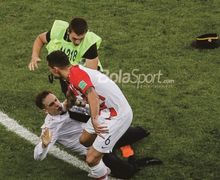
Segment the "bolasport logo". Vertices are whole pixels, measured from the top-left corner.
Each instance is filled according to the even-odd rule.
[[[122,72],[124,71],[120,69],[118,72],[111,72],[108,70],[104,70],[104,73],[111,79],[115,82],[121,84],[129,84],[127,83],[133,84],[137,87],[135,88],[153,88],[151,87],[160,88],[164,88],[173,87],[175,81],[172,79],[166,79],[163,75],[162,70],[158,70],[158,72],[152,73],[140,73],[140,70],[138,69],[133,69],[130,73],[126,72]]]

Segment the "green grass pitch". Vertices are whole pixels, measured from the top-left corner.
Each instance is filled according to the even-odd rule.
[[[57,1],[41,0],[37,1],[29,0],[0,0],[0,110],[7,114],[32,132],[39,135],[44,116],[34,105],[34,97],[40,91],[46,89],[53,90],[63,101],[63,97],[60,92],[59,83],[49,84],[47,79],[48,71],[45,60],[46,50],[42,51],[42,61],[38,70],[30,72],[27,67],[30,60],[33,41],[39,33],[49,30],[54,20],[59,19],[69,21],[75,16],[80,16],[87,19],[90,30],[101,36],[103,40],[99,52],[100,59],[104,67],[112,73],[130,73],[136,68],[136,74],[148,75],[148,83],[142,83],[138,88],[136,83],[118,83],[131,104],[134,114],[133,125],[139,125],[150,130],[151,136],[134,145],[137,157],[150,156],[157,157],[164,161],[164,165],[147,167],[141,170],[133,179],[164,180],[200,179],[211,180],[220,180],[220,49],[206,50],[198,50],[190,47],[190,43],[199,35],[212,32],[220,33],[220,1],[216,0],[104,0],[97,1],[89,0],[69,0]],[[7,130],[0,123],[0,179],[49,179],[54,180],[67,179],[87,179],[87,173],[51,156],[41,162],[34,161],[33,156],[34,146]],[[160,79],[162,83],[158,83],[158,75],[160,71]]]

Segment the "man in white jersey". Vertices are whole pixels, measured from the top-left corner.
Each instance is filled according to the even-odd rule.
[[[107,174],[107,168],[102,161],[102,157],[104,153],[108,153],[112,151],[112,149],[118,140],[125,132],[131,124],[133,114],[130,106],[123,94],[117,85],[109,78],[103,74],[95,70],[90,69],[80,66],[70,66],[69,64],[68,57],[61,51],[54,51],[47,56],[48,65],[50,69],[51,73],[57,77],[63,78],[70,82],[70,87],[74,94],[83,98],[89,103],[91,119],[87,123],[83,132],[80,138],[81,144],[88,146],[92,145],[87,152],[86,161],[90,168],[90,172],[91,176],[97,179],[108,179]]]
[[[88,114],[87,108],[73,106],[70,111],[80,112],[80,119],[76,120],[69,117],[69,113],[66,110],[66,103],[62,104],[52,92],[48,91],[41,91],[36,97],[35,104],[47,114],[45,121],[42,127],[41,140],[35,147],[34,152],[34,160],[43,160],[46,156],[51,147],[57,142],[61,144],[65,147],[81,155],[86,156],[87,148],[79,143],[79,138],[83,130],[83,125],[86,124],[78,121],[87,118]],[[119,158],[117,156],[115,153],[108,153],[110,154],[105,154],[103,160],[106,165],[110,168],[112,172],[112,176],[120,178],[126,179],[131,177],[142,167],[149,165],[159,164],[162,162],[155,158],[146,158],[136,159],[126,161]],[[124,145],[128,144],[132,144],[137,141],[147,136],[150,133],[139,127],[130,127],[123,136],[117,143],[115,147],[113,147],[117,149]]]
[[[65,109],[64,105],[58,100],[56,96],[49,91],[44,91],[40,93],[39,93],[37,97],[36,98],[36,104],[39,108],[44,110],[47,115],[45,119],[45,121],[41,128],[42,130],[41,136],[41,140],[36,146],[34,152],[34,159],[39,160],[43,160],[46,156],[51,147],[56,143],[56,141],[75,152],[76,152],[81,155],[85,155],[87,151],[86,147],[80,144],[79,139],[83,129],[82,126],[84,123],[70,119],[69,114]]]

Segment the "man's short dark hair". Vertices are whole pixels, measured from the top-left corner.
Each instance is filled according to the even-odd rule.
[[[51,93],[53,92],[47,90],[40,92],[36,97],[35,99],[35,103],[38,108],[43,109],[45,108],[45,104],[44,106],[43,101],[49,94],[53,94]]]
[[[69,26],[69,33],[74,32],[78,35],[80,35],[85,34],[88,30],[88,26],[86,20],[82,18],[76,17],[78,18],[73,18],[70,23]]]
[[[67,55],[63,52],[59,50],[55,51],[54,51],[50,53],[47,57],[48,65],[49,66],[52,68],[57,67],[62,68],[67,67],[70,63]]]

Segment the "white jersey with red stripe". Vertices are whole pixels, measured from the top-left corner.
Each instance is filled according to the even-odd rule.
[[[94,70],[78,65],[76,66],[72,66],[70,69],[69,80],[71,85],[70,88],[74,91],[76,95],[80,95],[85,96],[86,91],[91,87],[95,87],[94,88],[100,99],[100,109],[101,111],[105,111],[109,109],[113,109],[117,112],[117,116],[122,116],[130,112],[131,108],[127,100],[120,89],[116,84],[116,83],[109,78],[109,77],[102,73],[96,70]]]

